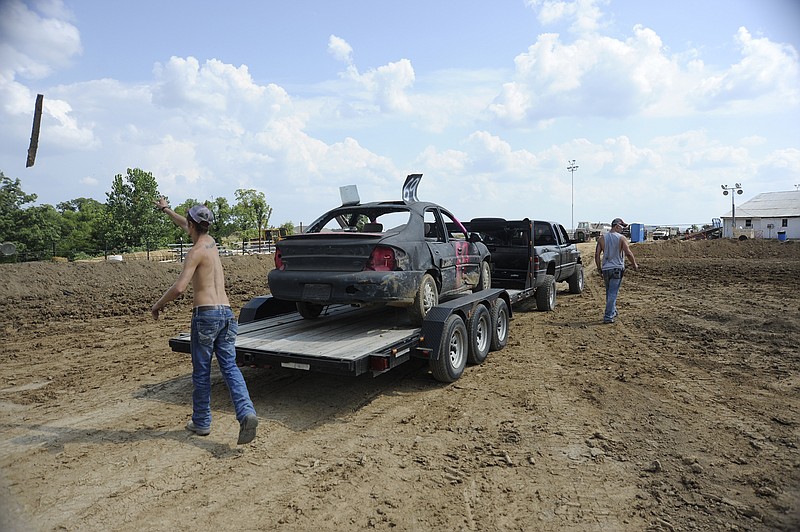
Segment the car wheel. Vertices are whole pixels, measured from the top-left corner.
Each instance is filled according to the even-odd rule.
[[[551,275],[546,275],[543,284],[536,291],[536,299],[537,309],[540,311],[553,311],[556,305],[556,286],[555,277]]]
[[[490,349],[492,351],[500,350],[506,346],[509,334],[509,309],[505,300],[499,297],[495,302],[492,312],[492,333]]]
[[[315,319],[319,317],[324,307],[323,305],[315,303],[305,302],[300,301],[296,303],[297,310],[302,317],[306,319]]]
[[[469,344],[468,363],[474,365],[483,363],[487,357],[491,346],[492,332],[492,320],[489,312],[485,305],[480,304],[474,309],[468,321],[467,329],[469,334]]]
[[[466,365],[468,347],[467,337],[467,330],[463,320],[459,315],[454,314],[449,316],[444,325],[444,333],[439,348],[438,360],[430,360],[430,369],[435,379],[441,382],[453,382],[461,377]]]
[[[413,325],[420,326],[429,311],[438,304],[438,291],[435,280],[430,274],[425,274],[422,278],[413,303],[408,312]]]
[[[575,272],[570,276],[568,280],[570,293],[574,294],[578,294],[582,293],[584,286],[584,274],[582,264],[577,264]]]
[[[491,269],[490,265],[488,261],[482,261],[481,265],[480,274],[479,280],[477,285],[473,288],[473,292],[477,292],[491,288]]]

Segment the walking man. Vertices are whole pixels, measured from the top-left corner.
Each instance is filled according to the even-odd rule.
[[[595,253],[595,263],[599,272],[603,275],[606,292],[606,304],[603,319],[603,323],[609,324],[614,322],[617,314],[616,302],[624,273],[625,267],[625,256],[629,259],[634,270],[638,270],[638,265],[626,239],[621,233],[622,229],[628,225],[620,218],[616,218],[611,222],[612,230],[598,237]]]
[[[190,208],[185,218],[172,210],[162,196],[155,204],[156,208],[170,216],[173,222],[189,234],[193,244],[186,256],[182,270],[177,280],[151,308],[152,317],[156,320],[167,303],[177,298],[192,284],[194,300],[191,327],[191,343],[193,394],[193,418],[186,424],[186,429],[200,436],[209,435],[211,427],[211,356],[216,353],[218,365],[229,390],[240,428],[237,444],[247,444],[255,438],[258,419],[245,382],[240,370],[236,364],[235,343],[238,330],[238,324],[231,310],[228,297],[225,290],[224,273],[215,241],[207,232],[214,219],[213,213],[203,205],[196,205]]]

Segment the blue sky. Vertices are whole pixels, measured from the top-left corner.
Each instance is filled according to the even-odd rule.
[[[273,209],[271,223],[307,223],[339,202],[338,186],[356,184],[363,201],[398,199],[406,174],[423,173],[419,198],[439,202],[461,219],[483,216],[547,218],[570,227],[574,221],[608,221],[617,216],[652,225],[706,223],[731,209],[719,185],[743,184],[737,204],[765,191],[793,190],[800,180],[800,3],[795,0],[639,1],[468,0],[212,1],[0,0],[0,169],[47,204],[88,196],[104,202],[114,176],[134,166],[151,172],[174,205],[188,198],[233,197],[237,188],[262,190]],[[36,94],[44,94],[44,112],[36,165],[25,168]],[[571,159],[579,166],[574,175],[566,170]]]

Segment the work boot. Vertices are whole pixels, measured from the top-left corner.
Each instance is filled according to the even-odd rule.
[[[256,414],[247,414],[240,423],[240,430],[237,444],[241,445],[249,443],[256,437],[256,429],[258,425],[258,420]]]
[[[194,425],[193,421],[190,420],[186,426],[187,431],[193,432],[199,436],[206,436],[210,434],[210,427],[204,428],[198,427]]]

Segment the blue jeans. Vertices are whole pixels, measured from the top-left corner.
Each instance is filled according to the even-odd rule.
[[[194,309],[191,327],[191,348],[193,368],[192,376],[193,388],[193,410],[192,421],[197,428],[210,428],[211,424],[210,398],[211,394],[211,356],[216,353],[218,365],[229,390],[236,414],[237,419],[240,423],[247,414],[255,414],[255,410],[241,372],[236,363],[235,342],[238,330],[238,324],[229,306],[221,305]]]
[[[612,321],[617,315],[616,303],[624,272],[623,268],[615,268],[602,271],[606,292],[606,304],[603,318],[604,322]]]

